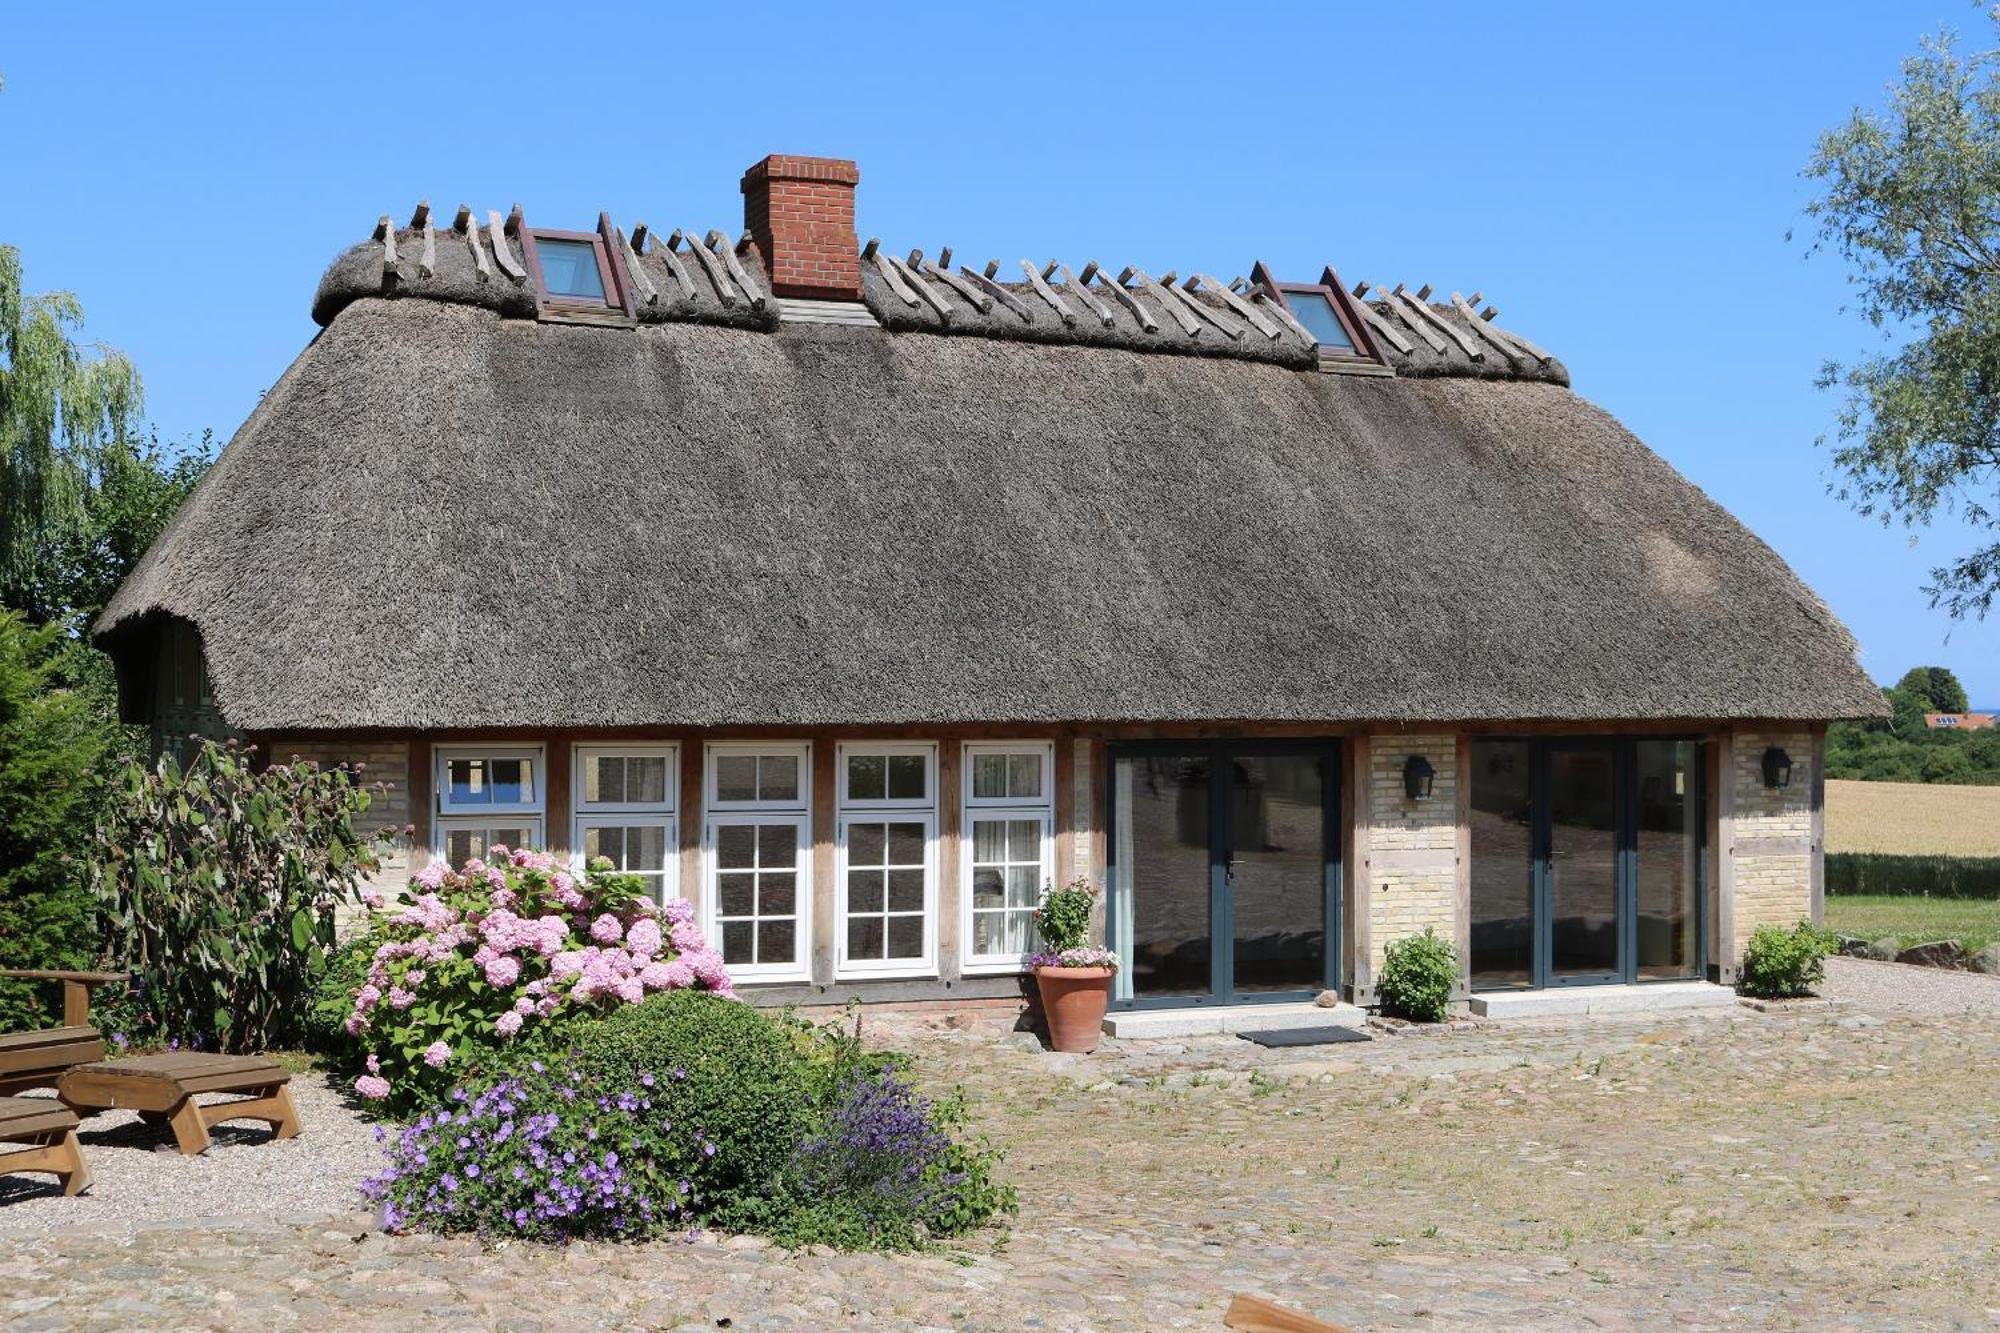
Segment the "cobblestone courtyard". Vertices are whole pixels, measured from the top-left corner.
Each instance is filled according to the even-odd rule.
[[[1359,1329],[2000,1328],[2000,1003],[1949,1016],[1874,999],[1817,1012],[1544,1022],[1390,1037],[1368,1044],[1273,1052],[1233,1039],[1128,1044],[1088,1057],[1050,1056],[1013,1035],[878,1025],[875,1035],[916,1051],[927,1083],[966,1085],[982,1128],[1007,1146],[1023,1209],[1012,1227],[958,1253],[903,1257],[786,1254],[742,1240],[552,1251],[372,1234],[364,1217],[266,1219],[206,1232],[184,1220],[93,1235],[41,1226],[0,1238],[0,1314],[11,1328],[736,1328],[1217,1329],[1230,1292],[1255,1291]],[[211,1154],[225,1162],[289,1147],[246,1137]],[[100,1153],[100,1180],[118,1171],[118,1154]]]

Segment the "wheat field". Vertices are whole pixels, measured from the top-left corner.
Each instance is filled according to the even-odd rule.
[[[2000,786],[1966,786],[1872,782],[1829,779],[1826,783],[1826,850],[1830,852],[1866,852],[1992,857],[2000,856]]]

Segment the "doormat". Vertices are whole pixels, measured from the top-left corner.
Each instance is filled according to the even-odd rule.
[[[1368,1041],[1372,1039],[1366,1031],[1351,1027],[1335,1025],[1273,1030],[1243,1031],[1236,1035],[1265,1047],[1288,1047]]]

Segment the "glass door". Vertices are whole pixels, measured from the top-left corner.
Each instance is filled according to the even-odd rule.
[[[1118,1001],[1136,1005],[1239,1003],[1306,996],[1337,983],[1338,857],[1334,810],[1338,753],[1331,744],[1263,745],[1163,744],[1114,748],[1112,757],[1110,941],[1122,957]]]
[[[1550,985],[1621,981],[1623,911],[1620,870],[1619,787],[1615,750],[1608,744],[1552,747],[1547,759],[1544,903],[1541,946]]]

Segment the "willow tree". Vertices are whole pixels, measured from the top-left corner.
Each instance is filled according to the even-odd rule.
[[[1856,111],[1846,123],[1823,135],[1804,174],[1824,189],[1806,210],[1818,228],[1819,242],[1845,259],[1861,313],[1889,344],[1880,354],[1849,364],[1827,363],[1819,382],[1846,394],[1837,416],[1835,462],[1843,478],[1837,490],[1863,513],[1914,527],[1954,514],[1978,532],[1975,548],[1932,570],[1931,601],[1957,616],[1986,614],[2000,590],[2000,77],[2000,50],[1961,55],[1949,33],[1926,41],[1889,89],[1886,109]]]
[[[142,389],[136,369],[119,351],[82,341],[83,309],[69,292],[23,295],[19,250],[0,244],[0,599],[31,580],[44,553],[77,536],[85,520],[85,498],[108,457],[129,458],[142,405]]]

